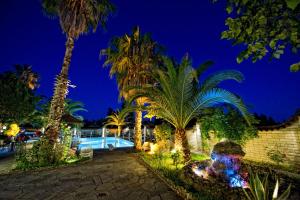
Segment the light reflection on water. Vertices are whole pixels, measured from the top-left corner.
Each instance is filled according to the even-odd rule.
[[[109,147],[108,145],[110,144],[117,148],[128,147],[132,147],[135,145],[131,142],[120,138],[110,137],[104,137],[106,138],[100,137],[93,137],[89,138],[81,138],[79,139],[80,143],[78,146],[79,149],[85,148],[100,149],[108,149]]]

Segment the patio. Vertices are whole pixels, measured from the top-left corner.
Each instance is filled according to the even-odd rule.
[[[141,164],[137,160],[132,154],[119,151],[111,152],[97,153],[92,161],[72,166],[26,172],[19,172],[11,174],[6,174],[0,175],[0,199],[65,199],[123,199],[132,200],[136,199],[163,200],[181,199],[158,178]]]

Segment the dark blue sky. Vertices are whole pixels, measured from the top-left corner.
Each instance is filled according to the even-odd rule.
[[[108,69],[102,69],[102,62],[99,58],[99,51],[107,46],[110,39],[116,35],[122,35],[131,30],[133,26],[139,25],[142,31],[151,32],[154,39],[166,47],[168,55],[180,59],[187,51],[193,59],[195,66],[207,60],[213,60],[215,65],[208,73],[224,69],[238,69],[245,75],[245,81],[241,84],[229,81],[221,85],[242,97],[247,104],[252,106],[251,112],[265,113],[272,116],[278,120],[283,120],[293,114],[297,108],[300,108],[300,94],[299,89],[300,73],[289,73],[289,65],[299,60],[299,55],[285,54],[281,60],[274,60],[270,63],[267,58],[254,64],[249,61],[237,65],[236,56],[242,47],[232,47],[230,41],[220,40],[220,34],[225,28],[224,21],[226,17],[224,3],[212,4],[210,0],[125,0],[115,0],[118,12],[108,20],[107,32],[100,29],[95,33],[81,36],[76,43],[70,70],[70,80],[78,87],[70,90],[69,98],[84,102],[89,112],[83,114],[86,118],[95,119],[105,116],[108,107],[118,108],[118,94],[116,82],[109,79]],[[62,32],[57,19],[52,20],[44,16],[39,0],[0,0],[0,71],[11,69],[13,64],[31,64],[34,70],[41,75],[39,93],[49,96],[52,96],[54,77],[60,70],[65,49],[65,36]]]

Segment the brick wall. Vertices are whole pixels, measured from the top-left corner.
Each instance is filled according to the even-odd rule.
[[[269,162],[274,163],[267,154],[273,150],[280,152],[284,158],[284,164],[292,165],[300,168],[300,117],[292,123],[287,126],[275,129],[267,130],[263,130],[258,132],[258,137],[247,141],[243,148],[246,154],[245,159],[262,162]],[[209,152],[215,144],[219,141],[215,138],[213,133],[211,133],[211,140],[203,140],[201,149],[205,152]],[[189,143],[195,145],[194,137],[192,137],[192,133],[188,134]],[[199,147],[196,147],[195,150],[199,150]],[[191,132],[192,130],[188,131]]]
[[[245,158],[249,160],[259,161],[266,162],[274,162],[268,157],[268,152],[272,150],[276,150],[280,152],[284,155],[284,163],[297,166],[300,168],[300,118],[288,127],[273,130],[263,131],[258,132],[259,137],[248,141],[244,146],[244,150],[246,153]]]

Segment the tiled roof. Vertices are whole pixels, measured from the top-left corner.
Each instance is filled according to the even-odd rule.
[[[266,126],[261,126],[257,128],[260,130],[265,130],[263,131],[273,130],[277,130],[283,128],[285,128],[291,125],[297,121],[299,120],[300,116],[300,109],[298,109],[295,113],[294,115],[284,122],[276,125]]]

